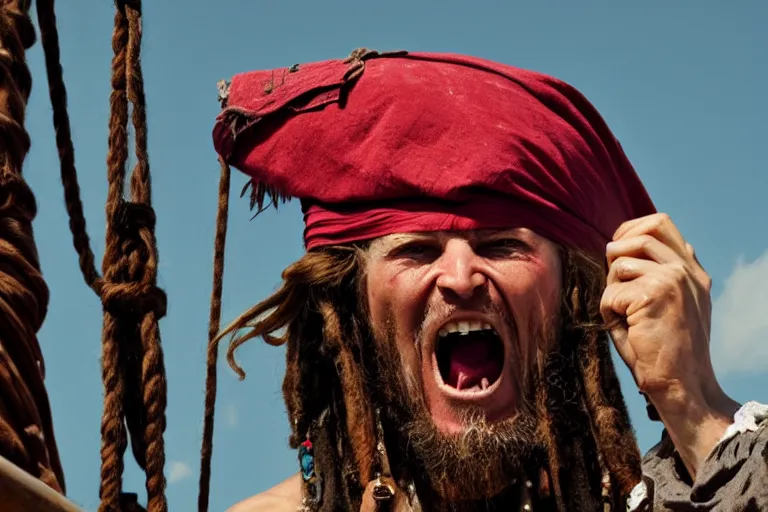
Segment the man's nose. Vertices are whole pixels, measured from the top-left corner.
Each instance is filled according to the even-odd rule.
[[[462,299],[469,299],[474,295],[475,291],[484,286],[488,280],[479,265],[481,260],[466,240],[454,239],[446,244],[442,255],[436,263],[439,267],[439,274],[436,283],[441,292],[452,294]]]

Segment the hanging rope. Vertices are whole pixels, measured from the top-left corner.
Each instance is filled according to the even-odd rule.
[[[100,294],[100,277],[96,269],[94,255],[90,247],[79,189],[70,124],[67,109],[67,93],[63,78],[63,72],[60,62],[59,40],[54,6],[54,0],[36,0],[38,21],[45,60],[56,140],[60,161],[60,173],[65,195],[65,204],[70,221],[70,229],[73,235],[74,244],[80,260],[80,267],[88,286]]]
[[[0,455],[59,492],[65,492],[65,483],[54,434],[48,397],[44,384],[45,369],[37,334],[47,313],[49,291],[42,276],[31,224],[36,215],[35,197],[22,176],[22,166],[30,146],[30,139],[24,127],[25,110],[32,84],[31,76],[25,61],[25,53],[35,42],[34,28],[28,14],[30,2],[21,0],[3,0],[0,4]]]
[[[154,232],[155,215],[151,205],[151,183],[147,150],[146,112],[140,58],[141,36],[141,1],[118,2],[113,37],[111,116],[109,130],[107,221],[106,249],[103,261],[103,278],[102,299],[104,306],[103,352],[103,378],[105,389],[105,405],[102,423],[102,479],[100,512],[119,510],[125,431],[121,421],[126,418],[136,459],[145,471],[149,512],[165,512],[167,508],[164,471],[165,460],[163,435],[165,428],[166,382],[158,322],[165,314],[166,296],[156,285],[158,257]],[[136,160],[130,182],[130,201],[125,200],[129,102],[132,107]]]
[[[38,0],[37,6],[46,60],[57,145],[61,163],[61,177],[73,240],[85,281],[101,298],[104,310],[102,342],[102,378],[105,392],[102,425],[100,512],[113,512],[144,509],[136,502],[136,495],[122,492],[124,457],[129,435],[134,457],[146,474],[147,510],[151,512],[167,512],[164,447],[165,413],[167,396],[164,364],[158,322],[166,314],[166,295],[156,286],[158,257],[155,235],[155,214],[151,204],[151,182],[147,148],[146,110],[140,56],[142,32],[141,1],[117,0],[112,42],[113,50],[109,130],[107,220],[106,247],[102,265],[103,277],[98,276],[86,229],[77,177],[58,42],[53,0]],[[126,190],[126,168],[129,150],[128,141],[129,103],[135,138],[136,164],[131,174],[129,191]]]
[[[214,342],[220,328],[225,249],[227,228],[231,168],[220,158],[221,171],[218,194],[218,203],[214,249],[214,261],[213,282],[209,322],[205,390],[204,428],[201,455],[201,468],[199,484],[198,512],[208,512],[209,501],[215,406],[217,387],[217,374],[218,344]]]

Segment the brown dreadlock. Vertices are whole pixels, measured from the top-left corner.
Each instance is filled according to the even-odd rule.
[[[215,398],[216,344],[227,335],[233,336],[226,356],[230,365],[242,378],[246,375],[234,360],[234,350],[251,338],[262,337],[269,345],[287,345],[283,393],[292,430],[290,445],[296,449],[307,433],[311,431],[316,455],[315,468],[324,477],[323,499],[316,510],[359,510],[365,485],[377,469],[374,409],[381,403],[396,404],[398,397],[385,395],[393,391],[372,385],[367,376],[376,375],[375,354],[371,354],[371,347],[362,290],[364,270],[362,247],[335,247],[309,252],[283,272],[283,286],[269,298],[246,311],[216,337],[212,335],[218,325],[223,264],[223,231],[226,227],[227,202],[220,190],[219,217],[214,279],[211,336],[206,401],[206,428],[213,417]],[[641,477],[640,455],[610,355],[605,329],[599,314],[599,300],[605,284],[604,267],[578,251],[562,249],[564,294],[560,340],[542,357],[535,403],[539,419],[538,436],[544,452],[539,458],[540,472],[535,477],[540,503],[561,510],[601,510],[605,503],[614,510],[623,509],[627,495]],[[203,440],[203,467],[209,470],[201,475],[201,511],[207,508],[212,426]],[[392,471],[403,489],[418,472],[406,459],[394,461]],[[439,500],[427,492],[418,499],[429,509],[440,509]],[[382,417],[385,431],[394,432],[398,418]],[[222,177],[229,181],[228,169],[223,164]],[[602,480],[604,474],[610,475],[607,489]],[[385,439],[391,448],[392,438]]]
[[[142,31],[141,0],[118,0],[114,23],[112,72],[111,115],[109,127],[107,222],[106,245],[101,278],[96,269],[83,215],[66,103],[67,99],[60,59],[53,0],[38,0],[38,13],[46,61],[56,138],[61,164],[61,175],[74,243],[86,283],[101,297],[104,310],[102,357],[102,375],[105,391],[102,425],[100,512],[141,509],[135,502],[136,495],[122,492],[123,457],[127,446],[127,426],[135,459],[146,474],[147,508],[150,512],[167,512],[164,470],[165,460],[163,435],[165,428],[166,390],[165,372],[158,323],[165,314],[166,300],[164,292],[156,286],[158,256],[154,232],[155,214],[151,204],[151,182],[147,151],[146,111],[140,57]],[[137,163],[131,175],[130,202],[124,198],[128,152],[129,101],[131,105]]]

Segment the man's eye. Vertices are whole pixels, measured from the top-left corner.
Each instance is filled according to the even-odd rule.
[[[517,239],[499,239],[481,244],[477,249],[478,253],[491,257],[508,257],[523,252],[528,252],[530,249],[528,245]]]
[[[440,248],[432,244],[418,242],[406,244],[395,249],[391,254],[391,256],[416,260],[420,261],[437,259],[440,254]]]

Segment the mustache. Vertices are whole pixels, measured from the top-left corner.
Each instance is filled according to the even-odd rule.
[[[503,306],[488,300],[482,306],[473,308],[462,308],[458,306],[442,302],[440,303],[431,303],[426,307],[418,328],[412,334],[415,343],[418,349],[424,342],[424,334],[430,326],[443,323],[452,315],[458,311],[467,312],[475,312],[489,316],[499,318],[501,322],[509,328],[509,332],[514,334],[517,338],[517,326],[512,315],[509,314]]]
[[[520,392],[518,407],[532,412],[535,408],[532,397],[535,389],[542,379],[540,362],[552,347],[553,340],[557,339],[560,315],[556,314],[543,320],[534,316],[526,319],[520,325],[504,305],[492,300],[488,297],[475,307],[469,308],[443,302],[435,302],[427,305],[418,328],[412,333],[415,350],[419,365],[432,363],[424,359],[432,357],[424,349],[424,344],[430,342],[425,338],[427,332],[435,332],[430,327],[440,325],[457,312],[475,312],[498,320],[505,329],[505,333],[499,333],[505,346],[505,360],[513,369],[511,377],[516,380],[515,386]],[[421,373],[417,368],[403,368],[402,379],[411,401],[423,401],[424,388]],[[526,330],[525,337],[519,330],[522,324]],[[397,334],[394,328],[388,334],[393,337]],[[529,341],[533,343],[529,346],[524,347]]]

